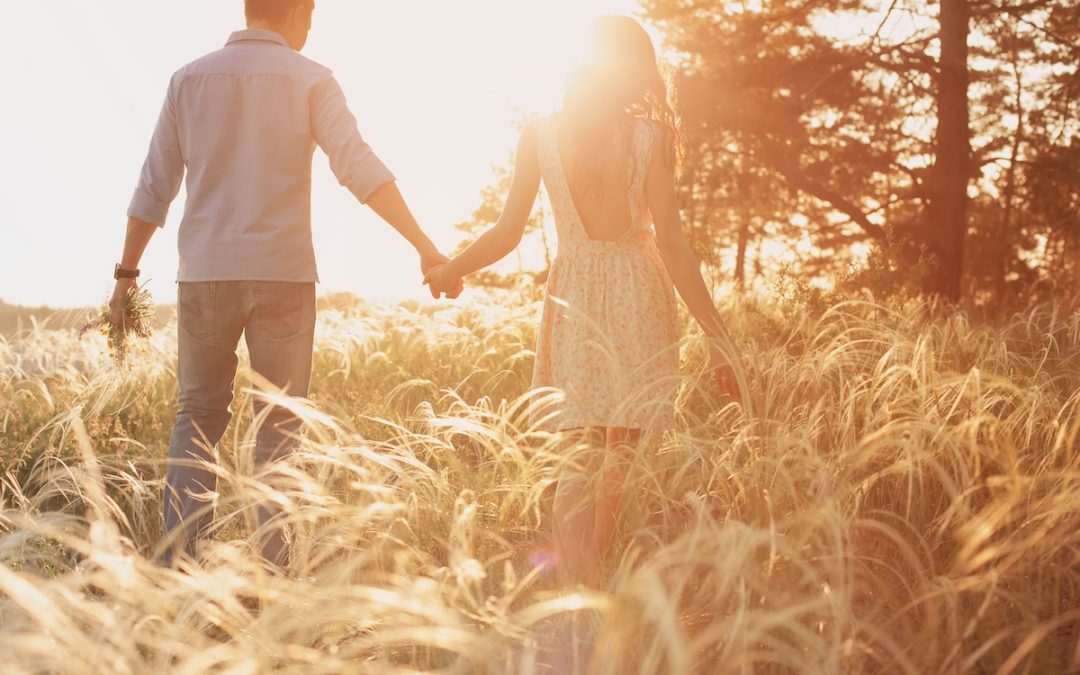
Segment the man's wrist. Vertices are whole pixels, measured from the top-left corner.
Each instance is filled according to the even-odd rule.
[[[140,270],[134,267],[128,268],[119,263],[117,263],[114,268],[114,279],[119,280],[133,280],[138,278],[141,274]]]
[[[415,248],[422,259],[426,259],[439,256],[442,254],[432,241],[426,240],[419,243]]]

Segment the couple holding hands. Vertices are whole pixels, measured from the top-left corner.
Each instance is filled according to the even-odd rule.
[[[536,350],[533,387],[542,397],[534,422],[538,429],[561,433],[568,451],[589,448],[591,478],[567,468],[559,479],[554,501],[555,536],[564,570],[584,582],[599,583],[599,561],[611,543],[623,494],[625,456],[645,432],[673,428],[680,367],[676,291],[710,340],[712,363],[720,389],[741,400],[739,352],[725,328],[682,229],[675,183],[682,141],[651,38],[634,19],[614,16],[602,18],[592,27],[590,49],[569,76],[563,105],[556,113],[531,122],[520,136],[510,194],[498,222],[451,260],[440,254],[413,218],[390,172],[363,139],[332,72],[300,55],[313,22],[314,0],[245,0],[248,29],[232,34],[225,47],[185,66],[173,76],[128,215],[128,232],[113,299],[114,322],[122,321],[126,298],[135,286],[141,256],[187,176],[187,203],[179,232],[178,353],[179,408],[169,450],[164,509],[165,533],[156,558],[163,566],[195,553],[213,525],[214,449],[229,423],[239,339],[246,339],[253,372],[291,396],[307,396],[314,344],[316,267],[311,235],[311,169],[314,147],[322,147],[338,180],[417,248],[426,282],[435,297],[460,295],[465,277],[502,259],[519,245],[542,182],[549,195],[557,227],[558,252],[550,271]],[[256,469],[265,467],[291,454],[300,422],[286,409],[257,400]],[[288,535],[272,503],[258,505],[260,548],[266,561],[279,569],[289,565]]]

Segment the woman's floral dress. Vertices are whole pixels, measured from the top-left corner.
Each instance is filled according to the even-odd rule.
[[[574,202],[560,154],[555,115],[539,122],[539,162],[557,226],[558,252],[550,273],[536,351],[533,385],[538,391],[533,419],[540,429],[555,430],[603,427],[638,429],[666,429],[674,426],[674,401],[678,386],[679,336],[674,289],[658,250],[645,194],[645,180],[657,129],[647,120],[634,120],[632,170],[628,193],[631,217],[626,234],[617,241],[599,241],[589,237]]]

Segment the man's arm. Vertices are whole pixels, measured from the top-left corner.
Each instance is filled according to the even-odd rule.
[[[439,264],[444,264],[447,260],[423,231],[411,212],[395,182],[388,182],[375,190],[367,199],[366,205],[397,231],[414,247],[421,257],[421,264],[424,271]]]
[[[177,129],[173,96],[174,89],[171,81],[153,136],[148,153],[141,172],[139,182],[128,209],[128,226],[120,266],[128,271],[138,268],[144,252],[155,231],[164,226],[170,205],[179,193],[185,170]],[[125,317],[124,310],[128,296],[138,285],[135,279],[118,279],[110,303],[113,324],[122,325]]]
[[[125,270],[134,270],[138,268],[143,254],[150,240],[159,227],[134,218],[129,218],[122,257],[119,264]],[[137,286],[137,279],[117,279],[110,303],[113,325],[122,325],[125,320],[124,310],[128,296]]]
[[[339,182],[403,236],[417,250],[421,260],[421,270],[425,274],[437,265],[444,264],[448,259],[440,253],[415,220],[395,182],[395,176],[377,156],[360,134],[355,118],[349,109],[343,92],[335,79],[329,75],[313,92],[311,101],[314,138],[328,156],[331,168]]]

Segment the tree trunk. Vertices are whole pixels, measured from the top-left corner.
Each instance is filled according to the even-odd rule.
[[[744,217],[739,230],[736,260],[735,278],[737,287],[740,291],[745,289],[746,283],[746,266],[747,252],[749,240],[750,222],[748,217]]]
[[[752,214],[746,203],[742,202],[739,207],[739,227],[737,237],[736,260],[734,277],[738,291],[744,291],[746,286],[746,264],[748,247],[750,239],[750,231]],[[749,179],[744,172],[737,177],[736,182],[737,190],[740,195],[750,195]]]
[[[1012,233],[1015,195],[1017,191],[1018,164],[1024,137],[1025,112],[1023,106],[1023,82],[1018,55],[1014,52],[1013,66],[1015,81],[1015,113],[1017,117],[1017,126],[1013,139],[1003,198],[1003,204],[999,235],[995,250],[998,256],[995,261],[994,278],[994,294],[999,307],[1004,307],[1007,300],[1007,280],[1014,254]]]
[[[935,138],[935,162],[933,177],[932,195],[928,209],[928,251],[933,257],[927,276],[925,289],[929,294],[955,302],[960,298],[962,291],[965,234],[967,229],[968,189],[970,173],[970,154],[968,39],[970,28],[970,9],[967,0],[940,0],[940,32],[941,52],[937,85],[937,103],[938,123]]]

